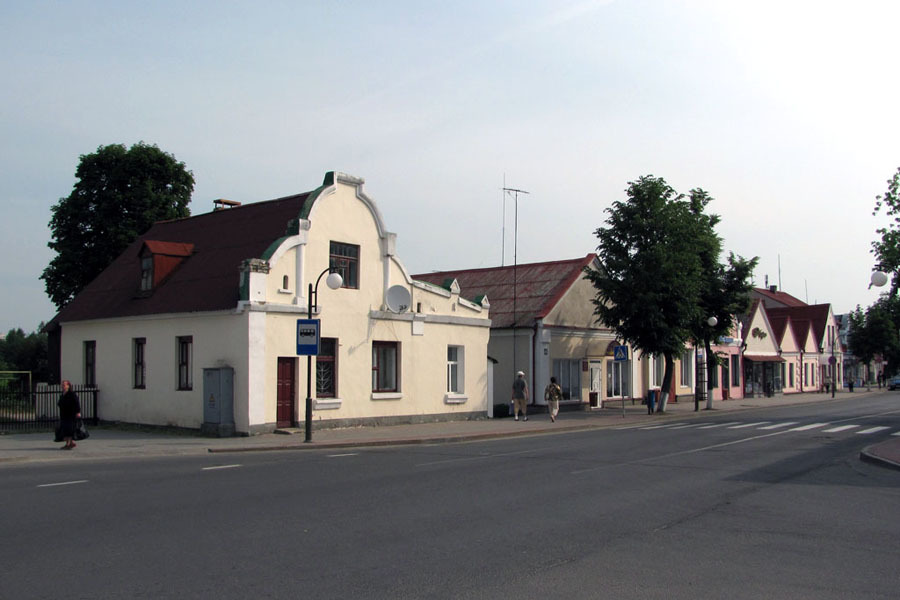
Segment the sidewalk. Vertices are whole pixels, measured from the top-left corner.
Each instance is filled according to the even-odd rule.
[[[302,427],[293,435],[271,433],[248,437],[214,438],[162,431],[144,431],[103,427],[91,429],[91,438],[78,443],[77,449],[71,452],[60,452],[60,444],[52,441],[52,432],[0,435],[0,465],[33,462],[145,457],[285,450],[335,449],[370,446],[447,443],[617,427],[667,420],[692,419],[757,408],[832,401],[830,395],[811,393],[783,396],[716,401],[712,411],[703,409],[695,413],[693,401],[670,403],[665,414],[647,415],[645,406],[625,402],[624,412],[621,403],[614,403],[601,410],[561,412],[557,423],[551,423],[546,413],[532,414],[528,421],[515,421],[510,418],[384,426],[372,426],[338,429],[313,429],[313,442],[305,443]],[[865,448],[861,453],[861,459],[900,469],[900,437]],[[875,389],[869,392],[839,393],[837,399],[863,399],[886,391]]]

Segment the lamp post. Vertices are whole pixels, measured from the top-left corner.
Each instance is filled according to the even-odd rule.
[[[699,401],[701,396],[705,396],[708,410],[712,408],[712,397],[708,382],[710,381],[709,374],[709,364],[712,354],[710,341],[708,336],[704,336],[704,346],[702,352],[698,352],[698,357],[703,360],[698,360],[698,369],[697,386],[699,389],[699,393],[695,393],[695,411],[699,411]],[[707,319],[706,323],[710,328],[714,328],[718,324],[718,320],[715,316],[711,316]]]
[[[308,315],[310,319],[317,308],[317,300],[318,286],[323,276],[327,273],[326,283],[328,287],[335,290],[343,286],[343,279],[340,273],[334,271],[329,267],[320,273],[316,280],[315,287],[310,281],[308,291]],[[312,378],[312,353],[307,356],[307,392],[305,408],[305,437],[304,442],[312,442],[312,398],[311,394]]]

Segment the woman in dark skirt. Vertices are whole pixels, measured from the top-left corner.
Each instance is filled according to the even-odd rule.
[[[61,449],[66,450],[72,450],[76,445],[73,439],[75,434],[77,419],[81,417],[81,409],[79,400],[77,394],[72,390],[70,381],[64,380],[62,383],[63,393],[58,401],[61,435],[66,443]]]

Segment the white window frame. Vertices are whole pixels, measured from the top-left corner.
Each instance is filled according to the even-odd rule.
[[[465,347],[456,345],[447,345],[447,360],[446,367],[447,377],[444,401],[448,404],[461,404],[467,402],[467,397],[465,393]]]

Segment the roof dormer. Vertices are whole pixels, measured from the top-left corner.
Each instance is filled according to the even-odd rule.
[[[149,294],[174,272],[183,261],[193,253],[194,245],[189,243],[169,242],[145,240],[139,253],[141,274],[139,290],[143,294]]]

